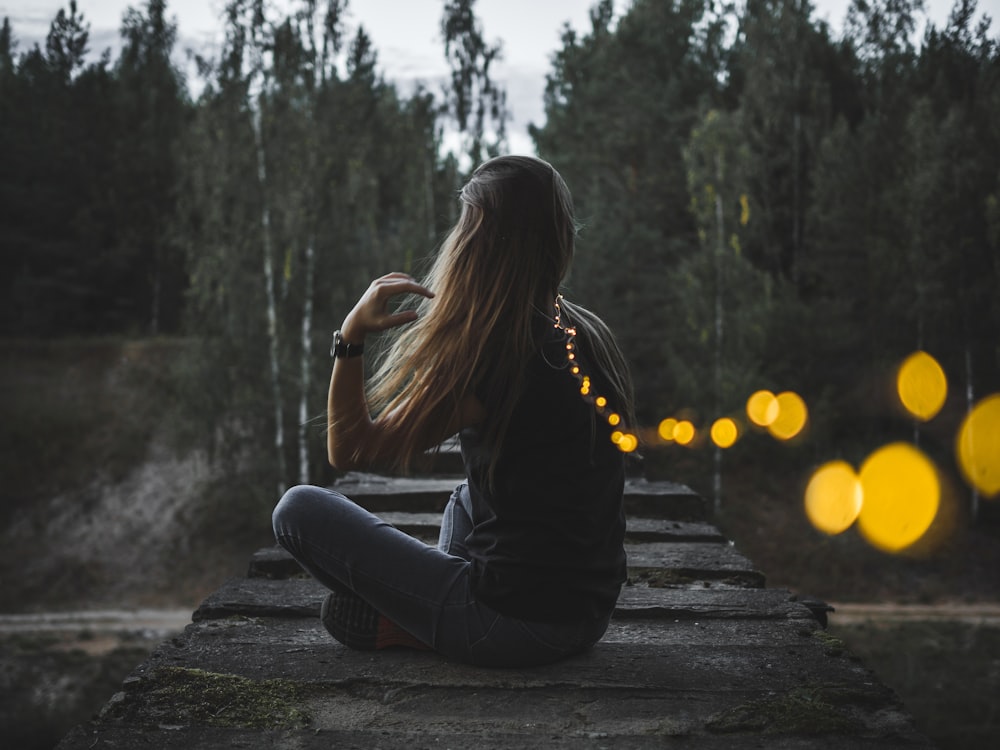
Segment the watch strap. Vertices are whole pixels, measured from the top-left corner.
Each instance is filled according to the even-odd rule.
[[[364,346],[364,342],[355,344],[349,343],[343,340],[342,333],[338,330],[333,335],[330,353],[333,358],[338,358],[345,359],[359,356],[363,354]]]

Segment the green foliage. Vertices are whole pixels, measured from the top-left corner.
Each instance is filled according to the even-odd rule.
[[[475,0],[448,0],[444,7],[441,26],[445,55],[451,69],[451,86],[445,92],[445,111],[452,116],[460,132],[466,136],[465,150],[470,158],[473,167],[479,164],[485,156],[497,156],[504,143],[507,114],[505,90],[491,78],[490,66],[502,56],[501,43],[490,44],[485,40],[482,27],[474,12]],[[486,123],[491,123],[495,129],[490,140]]]
[[[315,23],[313,3],[294,16],[273,19],[239,3],[230,4],[226,46],[214,67],[182,147],[184,184],[177,226],[187,255],[190,284],[188,295],[189,328],[204,344],[186,365],[193,415],[234,461],[262,468],[281,485],[324,478],[325,455],[322,438],[328,359],[329,337],[371,278],[391,270],[413,270],[431,251],[444,226],[439,208],[453,179],[439,160],[438,112],[432,96],[421,89],[405,100],[377,72],[377,56],[364,29],[358,29],[349,45],[342,70],[334,64],[344,35],[338,16],[342,5],[330,3],[323,25]]]
[[[582,33],[565,26],[545,88],[546,124],[531,129],[540,155],[558,166],[574,193],[582,229],[567,292],[598,312],[617,332],[635,370],[640,421],[650,426],[669,414],[694,411],[700,426],[737,411],[752,388],[797,389],[813,410],[810,455],[854,453],[888,435],[912,432],[879,396],[858,408],[906,353],[924,347],[941,361],[953,385],[945,419],[957,422],[968,400],[997,389],[1000,378],[1000,260],[1000,45],[973,0],[957,0],[947,25],[913,38],[922,13],[920,0],[853,0],[841,39],[815,17],[810,0],[751,0],[738,8],[711,0],[637,0],[618,15],[611,0],[598,0]],[[89,25],[74,3],[57,14],[45,44],[20,53],[9,21],[0,28],[0,250],[0,334],[186,331],[197,340],[179,364],[183,412],[193,431],[243,471],[252,466],[269,498],[275,485],[325,477],[322,434],[329,334],[371,277],[390,270],[418,271],[456,215],[455,191],[468,164],[503,148],[507,103],[493,72],[503,46],[488,41],[471,0],[450,0],[442,7],[442,51],[453,75],[440,96],[420,88],[404,96],[380,75],[377,52],[365,30],[346,28],[346,0],[300,0],[282,12],[261,0],[231,0],[225,5],[225,41],[217,60],[198,59],[203,86],[196,102],[171,60],[177,35],[164,0],[147,0],[123,18],[121,55],[86,63]],[[442,154],[442,132],[459,130],[460,153]],[[928,427],[917,436],[941,442]]]
[[[718,61],[723,57],[719,20],[710,14],[703,0],[672,2],[639,2],[612,27],[612,4],[598,3],[591,12],[592,31],[583,37],[566,27],[548,79],[545,96],[547,123],[532,132],[540,155],[557,165],[574,193],[578,218],[584,223],[567,291],[599,313],[615,330],[634,365],[640,419],[651,419],[664,410],[686,406],[676,400],[674,385],[664,374],[665,354],[678,323],[686,317],[684,292],[688,285],[678,273],[678,264],[698,247],[696,227],[690,212],[683,152],[692,128],[720,92]]]
[[[182,341],[153,339],[137,342],[89,339],[54,342],[5,341],[0,348],[0,387],[5,396],[0,402],[0,471],[6,480],[0,500],[0,517],[4,520],[33,511],[43,498],[79,490],[99,479],[116,482],[146,458],[153,435],[169,431],[175,396],[169,374],[171,365],[183,348]]]
[[[15,59],[9,23],[0,37],[0,158],[5,166],[0,175],[0,261],[6,270],[0,288],[0,332],[7,335],[54,335],[72,333],[153,333],[178,330],[185,272],[169,232],[176,186],[174,147],[187,115],[183,80],[170,61],[177,30],[165,20],[164,0],[149,0],[143,11],[131,9],[124,20],[122,57],[111,67],[109,51],[96,62],[85,65],[90,26],[71,1],[69,14],[61,9],[52,24],[44,50],[37,46]]]
[[[998,327],[996,240],[1000,55],[987,20],[977,22],[975,2],[959,0],[945,29],[929,28],[919,49],[912,38],[922,4],[908,0],[854,1],[843,38],[835,40],[807,0],[752,0],[738,13],[697,0],[637,1],[617,19],[609,2],[596,4],[586,36],[566,28],[546,87],[546,125],[533,131],[540,154],[557,164],[574,190],[585,226],[570,287],[612,323],[635,365],[640,413],[649,422],[690,407],[705,425],[735,409],[757,387],[798,390],[814,410],[811,440],[815,454],[844,450],[914,428],[899,421],[882,395],[859,404],[908,352],[923,347],[941,360],[956,392],[982,394],[1000,384],[995,332]],[[949,419],[956,420],[964,405],[956,394]],[[725,28],[736,30],[726,45]]]

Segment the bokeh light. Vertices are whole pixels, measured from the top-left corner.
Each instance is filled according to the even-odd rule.
[[[737,425],[731,418],[723,417],[715,421],[712,426],[710,432],[712,440],[717,446],[724,449],[732,446],[737,440],[739,436],[739,430]]]
[[[774,394],[768,390],[759,390],[750,396],[746,405],[746,413],[751,422],[762,427],[766,427],[771,424],[777,419],[779,412],[779,404]]]
[[[768,431],[777,439],[785,441],[793,439],[804,429],[808,419],[808,411],[805,403],[799,395],[791,391],[787,391],[776,395],[775,400],[778,407],[778,415],[767,426]]]
[[[808,519],[818,530],[831,535],[842,533],[854,523],[862,509],[863,492],[859,477],[852,466],[845,461],[837,460],[826,463],[815,472],[808,483],[805,494],[805,509]]]
[[[960,467],[967,481],[980,492],[988,498],[996,496],[1000,491],[1000,394],[994,394],[981,400],[964,419],[958,433],[956,444],[956,451]]]
[[[660,438],[665,441],[670,442],[674,442],[674,432],[678,423],[677,419],[671,417],[665,419],[660,422],[657,431]]]
[[[909,356],[900,367],[897,376],[897,392],[901,402],[906,410],[919,420],[927,421],[933,418],[941,409],[946,399],[948,386],[944,371],[934,357],[923,351],[917,351]]]
[[[681,445],[688,445],[694,440],[696,433],[693,423],[688,420],[681,420],[675,425],[673,432],[675,441]]]
[[[634,434],[628,433],[624,433],[616,444],[620,451],[627,453],[635,451],[638,445],[638,439]]]
[[[941,496],[940,484],[934,464],[917,449],[905,443],[894,443],[877,450],[862,464],[859,474],[863,497],[858,523],[860,531],[873,546],[889,552],[898,552],[918,541],[929,529],[937,513]]]

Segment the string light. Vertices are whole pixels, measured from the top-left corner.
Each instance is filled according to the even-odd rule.
[[[616,428],[621,424],[622,419],[620,415],[608,409],[608,400],[602,395],[592,394],[591,380],[589,376],[583,373],[576,361],[576,342],[577,330],[573,327],[563,327],[561,319],[561,305],[562,295],[557,295],[554,305],[555,309],[554,327],[564,333],[567,337],[566,349],[568,361],[572,363],[569,372],[577,381],[581,396],[589,403],[593,405],[599,416],[606,420],[609,426]],[[638,445],[638,440],[635,435],[616,429],[611,433],[610,439],[621,451],[627,453],[634,451]]]

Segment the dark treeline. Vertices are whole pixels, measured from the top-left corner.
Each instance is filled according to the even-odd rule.
[[[928,27],[919,41],[920,0],[854,0],[842,37],[814,18],[809,0],[749,0],[738,9],[708,0],[637,0],[618,18],[610,0],[599,0],[583,34],[567,27],[547,78],[545,125],[531,130],[539,153],[560,168],[575,195],[583,227],[568,293],[595,308],[619,333],[635,369],[640,415],[645,425],[689,408],[701,423],[737,411],[755,388],[797,389],[812,407],[815,454],[870,449],[874,440],[916,428],[863,400],[875,378],[916,348],[937,356],[951,379],[953,412],[1000,385],[1000,47],[973,0],[957,0],[945,29]],[[0,246],[3,266],[0,335],[13,336],[186,333],[201,343],[184,368],[181,393],[202,433],[212,435],[275,485],[322,478],[321,424],[309,421],[323,410],[329,333],[372,276],[391,270],[417,270],[455,217],[462,167],[504,148],[505,96],[490,75],[501,48],[487,41],[471,0],[442,1],[442,53],[453,71],[446,89],[402,93],[380,75],[376,51],[364,30],[345,28],[346,0],[304,0],[280,17],[259,0],[230,0],[225,9],[225,41],[217,59],[199,59],[198,97],[175,64],[176,30],[163,0],[148,0],[123,18],[121,55],[88,62],[88,25],[74,3],[56,16],[45,44],[22,52],[6,19],[0,34]],[[924,443],[946,445],[952,437],[929,425]],[[445,130],[460,134],[459,154],[441,147]]]
[[[541,154],[559,165],[576,195],[584,229],[571,286],[613,324],[636,365],[639,401],[646,424],[691,407],[700,425],[738,410],[758,387],[803,393],[813,413],[807,460],[860,459],[882,440],[915,438],[939,460],[950,461],[955,426],[969,402],[1000,387],[1000,48],[973,0],[957,0],[945,29],[928,27],[917,47],[914,32],[923,15],[919,0],[853,0],[841,39],[814,18],[809,0],[749,0],[739,14],[706,0],[640,1],[618,20],[605,0],[591,10],[592,28],[584,36],[567,29],[546,87],[546,125],[532,131]],[[896,415],[885,392],[893,367],[918,348],[938,358],[952,383],[948,415],[919,428]]]

